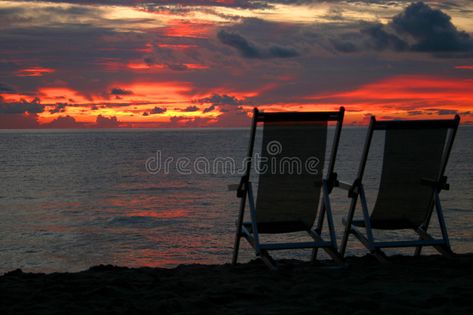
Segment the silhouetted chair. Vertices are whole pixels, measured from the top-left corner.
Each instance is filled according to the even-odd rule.
[[[345,229],[339,253],[344,257],[349,235],[352,234],[381,261],[385,261],[386,257],[381,249],[385,248],[406,247],[416,247],[415,255],[419,255],[423,246],[433,246],[442,254],[450,256],[452,252],[450,248],[446,226],[443,215],[439,195],[440,191],[449,189],[447,178],[444,174],[460,119],[458,115],[452,120],[383,121],[378,121],[373,116],[371,120],[357,177],[352,185],[338,181],[337,186],[348,190],[351,203],[347,217],[343,221]],[[372,139],[373,133],[385,131],[385,137],[383,163],[377,198],[371,213],[369,214],[363,183],[363,175]],[[375,241],[372,229],[387,230],[402,230],[407,229],[414,230],[420,238],[413,240],[387,241]],[[435,207],[442,237],[441,239],[435,239],[427,233],[434,207]],[[363,220],[353,220],[358,198],[360,198]],[[365,235],[357,228],[365,228]]]
[[[261,258],[271,269],[276,269],[276,263],[267,252],[274,250],[312,248],[315,260],[318,248],[323,248],[335,260],[343,262],[338,253],[329,196],[336,178],[336,173],[333,172],[344,115],[344,110],[342,106],[338,112],[279,112],[267,113],[254,110],[245,174],[241,179],[236,195],[241,199],[232,263],[236,265],[241,237],[245,238],[255,250],[256,256]],[[250,181],[257,123],[263,123],[261,159],[258,169],[259,176],[256,200],[253,191],[253,186]],[[306,231],[314,241],[294,243],[260,243],[260,234],[280,234]],[[323,178],[323,172],[326,153],[327,127],[329,121],[337,121],[328,167],[327,176]],[[330,240],[324,240],[320,235],[326,215]],[[246,202],[248,200],[250,214],[250,222],[243,222]],[[321,211],[317,211],[320,198],[322,198]],[[316,229],[312,227],[317,218]]]

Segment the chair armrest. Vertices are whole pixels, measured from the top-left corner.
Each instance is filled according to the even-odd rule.
[[[350,184],[346,182],[340,181],[338,180],[336,183],[335,187],[338,187],[345,190],[350,191],[352,188],[352,184]]]
[[[244,198],[247,190],[247,184],[249,180],[249,177],[245,175],[246,176],[242,176],[239,184],[237,188],[237,197],[240,198]]]
[[[439,181],[434,180],[429,178],[421,178],[421,184],[430,186],[439,190],[449,190],[449,185],[447,182],[447,176],[442,176]]]
[[[349,183],[337,180],[336,184],[338,184],[335,186],[340,188],[348,191],[348,197],[351,198],[358,194],[358,188],[361,184],[361,180],[358,178],[352,183],[354,184],[349,184]]]

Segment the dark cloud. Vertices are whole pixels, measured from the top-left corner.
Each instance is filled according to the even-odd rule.
[[[171,117],[169,122],[162,126],[172,128],[177,128],[186,127],[195,128],[208,127],[211,119],[210,118],[202,117],[196,117],[179,116],[175,116]]]
[[[358,51],[359,49],[356,44],[350,41],[345,40],[336,38],[330,40],[335,49],[336,50],[340,52],[346,53],[350,53]]]
[[[277,46],[273,46],[269,47],[267,55],[271,58],[290,58],[299,56],[299,54],[295,49],[286,47],[279,46],[275,45]]]
[[[215,105],[210,105],[210,106],[204,109],[203,112],[204,113],[208,113],[213,111],[217,108],[216,107]]]
[[[132,91],[119,88],[112,88],[110,92],[110,94],[115,95],[130,95],[134,93]]]
[[[221,105],[227,107],[227,110],[223,111],[216,119],[207,117],[198,117],[178,116],[174,116],[170,118],[170,122],[162,126],[164,127],[194,127],[192,128],[201,127],[237,127],[248,126],[250,123],[250,119],[244,110],[240,107],[236,107],[229,105]]]
[[[128,0],[48,0],[48,2],[57,3],[66,3],[88,5],[110,5],[131,6],[135,6],[139,5],[145,9],[154,10],[156,6],[159,10],[160,6],[175,6],[169,9],[179,12],[181,12],[187,6],[202,6],[209,7],[213,6],[218,7],[226,7],[250,9],[264,9],[272,7],[266,2],[271,2],[273,1],[253,0],[233,0],[229,1],[213,0],[148,0],[144,1]],[[31,1],[38,1],[36,0],[28,0]],[[273,2],[279,2],[278,0]],[[169,10],[168,7],[165,8]]]
[[[65,111],[67,104],[63,103],[58,103],[58,105],[57,103],[53,109],[49,111],[51,114],[60,113],[66,112]]]
[[[184,64],[167,64],[167,67],[172,70],[175,71],[184,71],[188,70],[188,67]]]
[[[403,51],[408,48],[408,44],[403,40],[397,36],[391,33],[387,32],[382,24],[376,24],[363,28],[361,31],[362,34],[365,34],[370,37],[371,41],[368,41],[368,45],[375,50],[385,50],[387,49],[397,51]]]
[[[215,94],[210,97],[204,98],[199,99],[198,102],[203,103],[212,103],[212,105],[241,105],[245,103],[241,100],[240,100],[233,96],[224,94],[223,95],[217,94]]]
[[[440,109],[435,111],[439,115],[454,115],[458,113],[458,111],[456,110]]]
[[[61,116],[55,119],[49,123],[41,125],[41,127],[46,128],[52,128],[67,129],[80,128],[84,126],[84,124],[82,123],[77,122],[74,117],[68,115],[66,116]]]
[[[167,110],[166,108],[162,107],[155,107],[148,113],[151,114],[161,114],[166,112]]]
[[[396,5],[409,4],[413,2],[412,0],[322,0],[324,1],[318,0],[267,0],[268,3],[276,3],[300,5],[303,4],[311,4],[323,2],[325,3],[336,4],[375,4],[385,6]],[[468,4],[470,0],[457,0],[449,1],[427,0],[426,2],[441,8],[448,9],[454,9],[461,10],[464,12],[472,12],[465,8],[465,4]]]
[[[393,18],[392,23],[393,28],[399,33],[408,35],[415,39],[415,43],[410,46],[413,51],[428,52],[464,52],[473,50],[473,41],[467,33],[458,30],[451,21],[451,17],[439,10],[434,9],[422,2],[418,2],[410,5],[402,12]]]
[[[43,113],[44,109],[43,105],[40,104],[40,101],[37,97],[30,102],[23,100],[19,102],[4,102],[4,100],[0,95],[0,114],[19,114],[28,113],[32,114]]]
[[[360,52],[369,50],[382,51],[386,50],[391,51],[429,52],[438,57],[449,57],[448,53],[466,53],[473,52],[473,39],[465,32],[458,30],[451,21],[451,17],[438,9],[434,9],[422,2],[417,2],[409,5],[400,13],[392,18],[390,22],[386,25],[375,23],[361,23],[359,33],[348,32],[339,34],[332,37],[330,41],[336,51],[347,53]]]
[[[235,127],[248,126],[250,122],[250,119],[245,111],[240,107],[235,107],[227,105],[223,105],[225,106],[225,110],[221,110],[222,114],[218,116],[218,119],[214,126],[219,127]]]
[[[185,112],[195,112],[199,110],[200,109],[196,106],[189,106],[187,107],[181,111]]]
[[[229,32],[224,30],[220,30],[217,35],[217,36],[221,43],[230,46],[234,48],[239,52],[242,57],[249,58],[261,59],[268,58],[290,58],[300,56],[296,49],[274,45],[266,48],[256,46],[256,45],[239,34],[234,32]]]
[[[0,26],[10,27],[13,24],[26,24],[46,19],[51,24],[61,24],[69,20],[77,21],[78,19],[82,19],[82,16],[87,15],[91,17],[97,18],[100,12],[100,8],[93,8],[81,6],[71,6],[67,7],[59,6],[53,6],[53,5],[46,7],[36,6],[32,11],[32,7],[27,5],[20,6],[2,7],[0,11]],[[34,14],[30,13],[34,10]],[[38,0],[33,2],[39,2]]]
[[[96,119],[96,124],[92,127],[101,128],[115,128],[119,127],[119,122],[115,116],[109,117],[98,115]]]
[[[223,95],[217,94],[215,94],[210,97],[202,98],[196,101],[202,104],[206,104],[210,103],[211,105],[203,110],[203,113],[206,113],[214,111],[218,106],[223,108],[221,108],[222,113],[223,111],[227,110],[221,106],[226,105],[234,106],[243,105],[245,102],[233,96],[224,94]]]
[[[41,14],[36,15],[36,7],[18,5],[11,14],[15,16],[26,16],[34,18],[31,24],[25,25],[18,23],[4,23],[3,18],[10,15],[0,6],[0,46],[2,50],[2,57],[0,63],[0,71],[4,76],[0,77],[0,81],[7,77],[9,84],[16,87],[16,91],[35,91],[47,82],[51,83],[57,81],[73,87],[83,95],[91,99],[97,95],[109,94],[111,84],[117,83],[117,72],[121,78],[129,77],[131,71],[125,67],[130,61],[142,58],[144,54],[138,50],[144,47],[149,40],[145,34],[139,35],[122,28],[119,23],[126,23],[117,19],[110,23],[101,18],[99,22],[79,22],[83,20],[87,21],[90,17],[89,13],[76,16],[80,21],[76,21],[66,12],[56,15],[54,10],[49,7],[41,9]],[[46,77],[38,77],[33,80],[26,80],[15,75],[19,70],[33,66],[40,66],[57,70]],[[44,23],[50,17],[55,20],[50,23]],[[61,24],[56,23],[55,19],[61,20]]]
[[[0,129],[31,129],[38,128],[39,126],[37,114],[4,114],[0,113]]]
[[[226,30],[220,30],[217,35],[219,39],[223,44],[228,45],[237,49],[243,57],[248,58],[262,58],[262,54],[258,48],[252,43],[248,41],[242,36],[240,34],[224,31]]]
[[[0,84],[0,93],[4,93],[15,92],[15,90],[11,87],[5,84],[1,83]]]

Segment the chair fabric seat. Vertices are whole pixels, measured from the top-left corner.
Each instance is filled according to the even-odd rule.
[[[373,228],[392,229],[397,229],[417,227],[426,221],[433,208],[433,202],[434,190],[433,186],[424,184],[422,179],[430,178],[436,181],[442,176],[442,160],[448,131],[447,127],[432,129],[387,130],[385,136],[385,144],[383,158],[383,165],[377,198],[371,216]]]
[[[258,234],[273,234],[288,233],[304,231],[308,231],[311,227],[308,226],[301,221],[284,221],[280,222],[261,222],[257,223]],[[249,232],[253,233],[252,229],[253,230],[251,222],[245,222],[244,225]]]
[[[296,230],[303,230],[298,226],[302,225],[304,230],[311,227],[315,220],[320,199],[326,150],[327,136],[327,122],[275,122],[265,123],[263,130],[263,136],[261,150],[261,160],[258,165],[260,169],[256,202],[256,221],[261,227],[260,233],[275,233]]]
[[[387,220],[383,221],[377,220],[375,221],[371,219],[371,228],[375,229],[386,230],[412,229],[414,229],[418,228],[418,225],[409,221],[410,220]],[[365,221],[363,220],[353,220],[352,223],[354,226],[361,227],[365,227]]]

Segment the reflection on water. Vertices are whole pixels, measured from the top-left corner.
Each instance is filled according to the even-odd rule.
[[[220,157],[231,157],[241,162],[247,148],[248,130],[134,130],[130,131],[0,131],[0,272],[19,268],[34,271],[77,271],[99,263],[132,266],[173,266],[183,263],[224,263],[230,260],[238,205],[234,193],[227,190],[227,185],[239,182],[238,174],[200,174],[181,175],[172,167],[169,174],[149,174],[145,168],[145,161],[159,150],[164,157],[186,157],[193,160],[203,156],[211,160]],[[473,251],[472,177],[473,179],[472,151],[473,127],[461,127],[447,172],[452,189],[442,193],[451,242],[455,252]],[[352,181],[356,172],[366,129],[348,127],[343,130],[336,169],[342,179]],[[366,174],[368,197],[375,192],[380,165],[379,149],[370,158]],[[337,230],[341,236],[341,218],[345,213],[349,202],[345,192],[336,190],[332,198]],[[288,256],[304,259],[310,256],[306,250],[275,255],[281,257]],[[247,246],[242,248],[241,261],[249,260],[254,256]],[[362,254],[361,246],[354,241],[348,244],[352,254]],[[382,144],[380,138],[373,143]]]

